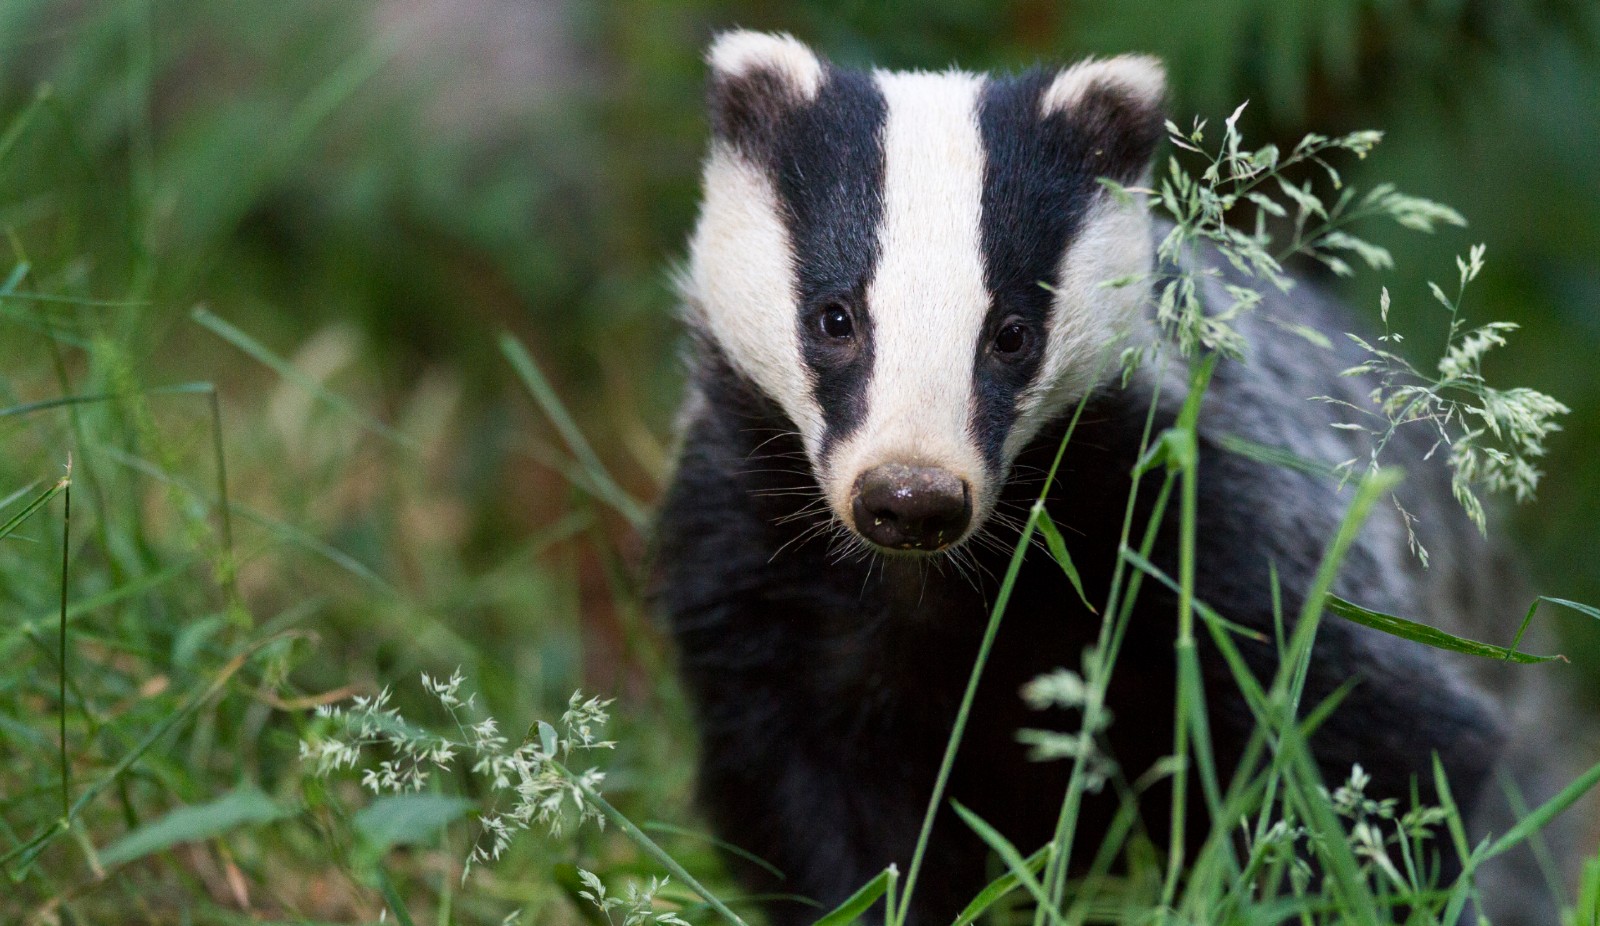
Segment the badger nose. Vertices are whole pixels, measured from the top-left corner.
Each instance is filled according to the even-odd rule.
[[[957,540],[967,526],[971,516],[970,490],[965,480],[943,469],[886,463],[866,471],[856,480],[853,491],[852,512],[857,531],[873,543],[891,549],[938,550]]]

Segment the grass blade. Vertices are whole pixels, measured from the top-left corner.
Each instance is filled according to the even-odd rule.
[[[9,875],[16,880],[23,878],[32,864],[53,841],[71,828],[73,821],[107,788],[118,780],[172,729],[191,718],[213,696],[225,686],[250,658],[269,645],[284,639],[284,635],[278,634],[257,640],[238,651],[211,679],[192,690],[179,709],[168,714],[150,728],[134,747],[123,755],[109,770],[81,793],[63,818],[42,829],[26,842],[0,856],[0,865],[16,863]]]
[[[1232,435],[1223,435],[1217,440],[1221,447],[1230,453],[1270,465],[1336,480],[1342,475],[1336,468],[1318,460],[1311,459],[1281,448],[1262,444]]]
[[[1505,834],[1489,846],[1486,858],[1493,857],[1513,848],[1544,828],[1556,816],[1576,802],[1600,782],[1600,763],[1597,763],[1553,797],[1522,819]]]
[[[292,815],[293,811],[280,805],[254,785],[243,785],[215,800],[206,803],[180,807],[130,833],[99,854],[100,862],[107,867],[123,864],[183,843],[205,841],[246,825],[270,823]]]
[[[1580,889],[1580,897],[1571,921],[1577,926],[1600,926],[1600,854],[1585,863]]]
[[[64,500],[58,626],[58,707],[62,813],[64,818],[71,812],[71,783],[70,764],[67,748],[67,727],[68,641],[68,589],[71,548],[70,538],[72,462],[69,454],[66,474],[60,483]]]
[[[267,348],[245,332],[202,307],[191,310],[190,317],[196,322],[299,388],[307,392],[329,407],[358,422],[368,429],[404,449],[415,453],[419,448],[413,439],[371,416],[343,397],[331,391]]]
[[[1258,642],[1269,642],[1268,636],[1264,633],[1229,620],[1200,599],[1195,598],[1195,610],[1206,621],[1236,636]],[[1180,587],[1179,583],[1131,547],[1123,546],[1119,553],[1124,560],[1172,591],[1176,594]]]
[[[1048,514],[1044,513],[1041,508],[1038,527],[1052,556],[1061,568],[1083,603],[1091,613],[1098,614],[1097,610],[1087,599],[1080,576],[1070,556],[1061,533]]]
[[[380,891],[388,908],[393,911],[401,926],[416,926],[403,900],[399,895],[387,873],[386,869],[380,864],[375,867],[375,876]]]
[[[669,874],[697,894],[733,926],[748,926],[743,919],[705,887],[677,861],[635,824],[580,778],[558,762],[552,760],[552,764],[564,776],[610,821],[648,855],[665,868]]]
[[[1365,608],[1331,594],[1327,598],[1326,607],[1328,611],[1344,619],[1408,640],[1446,651],[1525,664],[1534,664],[1560,660],[1565,662],[1565,657],[1558,655],[1543,656],[1517,652],[1513,648],[1502,647],[1456,636],[1428,625]]]
[[[1161,443],[1166,444],[1168,473],[1180,473],[1179,581],[1177,614],[1178,630],[1174,646],[1177,672],[1173,755],[1176,762],[1172,779],[1172,810],[1169,816],[1167,871],[1162,892],[1162,906],[1171,908],[1185,862],[1191,739],[1198,748],[1202,776],[1214,775],[1214,767],[1209,767],[1208,734],[1190,726],[1198,715],[1204,724],[1203,708],[1194,709],[1204,696],[1198,687],[1198,670],[1188,671],[1185,664],[1197,665],[1193,630],[1197,560],[1199,440],[1197,426],[1202,402],[1219,357],[1212,352],[1191,369],[1189,389],[1174,426],[1163,433]],[[1216,790],[1208,786],[1208,797]]]
[[[903,923],[937,815],[970,714],[977,689],[1042,509],[1034,508],[1025,523],[1010,562],[977,651],[927,807],[900,901],[900,920],[890,922],[894,926]]]
[[[0,299],[11,297],[15,294],[17,288],[26,277],[31,268],[27,262],[19,262],[13,269],[4,282],[0,284]]]
[[[68,479],[64,478],[28,503],[23,509],[0,525],[0,539],[4,539],[15,531],[34,514],[45,506],[57,495],[64,491],[68,483]]]
[[[437,836],[441,828],[465,815],[473,806],[473,802],[459,796],[425,793],[383,795],[354,814],[352,826],[366,841],[371,849],[381,853],[399,845],[416,844]]]
[[[10,494],[0,499],[0,511],[2,511],[35,490],[39,486],[39,481],[35,481],[16,490]]]
[[[19,140],[36,117],[39,111],[52,94],[52,88],[46,84],[41,86],[28,106],[12,120],[0,137],[0,163],[4,162]]]
[[[984,888],[953,921],[952,926],[968,926],[1002,898],[1009,894],[1022,884],[1022,879],[1019,873],[1009,870]],[[1027,872],[1036,876],[1050,857],[1052,845],[1047,844],[1022,861]]]
[[[786,880],[785,874],[775,865],[754,853],[709,834],[659,821],[648,821],[640,825],[642,829],[649,832],[658,832],[703,841],[740,858],[765,870],[780,880]]]
[[[1043,509],[1042,505],[1054,483],[1066,451],[1089,400],[1087,392],[1080,400],[1061,440],[1038,497],[1019,536],[973,663],[973,667],[949,737],[933,791],[930,796],[903,890],[898,898],[891,898],[891,926],[903,924],[937,815],[962,738],[975,694],[1011,593]],[[1096,376],[1103,371],[1111,353],[1107,351],[1102,354]]]
[[[887,892],[896,869],[891,865],[853,894],[833,910],[816,920],[813,926],[845,926],[856,921],[869,910],[874,903]]]
[[[209,382],[192,382],[144,389],[123,393],[111,392],[64,396],[8,407],[0,410],[0,418],[22,416],[40,411],[103,402],[134,395],[171,395],[215,393],[215,385]]]
[[[1564,906],[1568,903],[1565,886],[1558,863],[1553,857],[1549,843],[1538,831],[1530,836],[1530,847],[1545,881],[1545,887],[1548,896],[1557,900],[1558,904]],[[1528,817],[1529,811],[1524,794],[1508,770],[1503,765],[1496,769],[1496,776],[1502,792],[1516,820]]]
[[[581,466],[589,484],[585,487],[637,527],[644,527],[650,521],[645,507],[628,495],[612,478],[563,404],[556,392],[522,344],[507,332],[500,336],[500,348],[539,407],[560,435],[563,441]]]
[[[386,595],[395,598],[403,597],[393,584],[350,554],[321,540],[306,530],[239,503],[229,503],[230,510],[289,544],[322,558],[371,585]],[[192,497],[203,500],[207,499],[204,493],[150,462],[112,448],[104,448],[101,453],[105,458],[171,486],[181,489]]]
[[[1000,858],[1007,868],[1029,892],[1051,920],[1060,923],[1060,914],[1051,903],[1044,889],[1030,868],[1028,862],[1011,842],[980,817],[953,799],[950,803],[958,815]]]

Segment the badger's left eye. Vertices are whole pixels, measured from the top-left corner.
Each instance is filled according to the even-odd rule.
[[[993,343],[993,348],[997,353],[1011,355],[1020,353],[1027,347],[1030,339],[1030,333],[1028,328],[1024,323],[1014,320],[1008,320],[999,330],[996,334]]]
[[[820,326],[822,330],[828,337],[840,340],[850,338],[854,332],[853,320],[847,308],[836,302],[825,306],[820,316]]]

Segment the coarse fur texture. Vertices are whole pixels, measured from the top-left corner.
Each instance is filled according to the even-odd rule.
[[[692,328],[712,341],[737,372],[778,404],[797,431],[830,508],[847,522],[856,475],[887,461],[939,466],[971,486],[975,512],[967,537],[986,521],[1010,461],[1049,418],[1088,388],[1095,358],[1135,316],[1136,293],[1100,290],[1099,282],[1148,268],[1151,248],[1142,209],[1098,195],[1100,175],[1130,181],[1142,174],[1161,132],[1156,96],[1162,73],[1151,59],[1131,57],[1082,64],[1061,75],[1040,71],[1002,82],[962,72],[861,73],[802,56],[788,36],[724,35],[710,51],[713,141],[705,172],[705,195],[683,283]],[[998,329],[1012,319],[1050,336],[1017,362],[974,364]],[[849,310],[860,335],[847,349],[816,336],[816,313],[832,305]]]
[[[972,659],[1017,533],[1078,399],[1088,403],[1046,507],[1063,529],[1090,601],[1105,600],[1141,437],[1153,404],[1156,430],[1174,423],[1184,387],[1180,362],[1162,376],[1149,367],[1123,386],[1108,374],[1107,351],[1152,335],[1144,291],[1101,284],[1151,269],[1156,234],[1142,203],[1118,204],[1097,178],[1133,182],[1145,173],[1161,133],[1161,69],[1150,58],[1126,57],[1000,79],[963,73],[861,73],[826,63],[790,38],[729,33],[710,51],[712,146],[683,290],[693,345],[679,469],[659,517],[654,579],[657,604],[670,619],[702,732],[701,795],[721,837],[782,869],[782,885],[750,869],[751,886],[836,904],[891,862],[907,865]],[[1348,346],[1324,351],[1268,322],[1275,314],[1339,337],[1352,327],[1335,306],[1305,285],[1241,321],[1248,356],[1220,362],[1201,410],[1197,596],[1234,621],[1273,635],[1270,570],[1276,569],[1286,614],[1294,614],[1351,495],[1333,480],[1228,452],[1223,439],[1237,437],[1331,464],[1361,453],[1314,395],[1360,398],[1369,384],[1337,373],[1361,360]],[[1442,760],[1458,802],[1473,800],[1504,740],[1491,699],[1458,663],[1438,652],[1352,624],[1327,620],[1317,642],[1304,701],[1315,704],[1349,684],[1345,700],[1315,735],[1314,750],[1327,781],[1342,781],[1356,762],[1372,774],[1372,796],[1431,798],[1433,756]],[[1048,556],[1030,555],[1021,568],[947,793],[1028,851],[1049,840],[1068,766],[1028,761],[1018,728],[1073,723],[1028,711],[1017,690],[1035,676],[1077,661],[1100,627]],[[1395,456],[1416,473],[1399,494],[1435,553],[1431,572],[1415,565],[1399,515],[1382,510],[1353,546],[1335,592],[1365,606],[1458,628],[1504,604],[1506,567],[1450,501],[1447,476],[1422,461],[1426,446],[1406,445]],[[857,473],[882,462],[909,462],[955,472],[972,488],[975,517],[953,550],[925,557],[876,550],[851,530],[849,494]],[[1174,596],[1146,585],[1110,688],[1107,749],[1131,780],[1159,762],[1172,745]],[[946,923],[985,883],[984,845],[944,808],[937,822],[909,923]],[[1218,653],[1200,645],[1213,743],[1225,776],[1256,725]],[[1118,807],[1110,794],[1087,797],[1077,831],[1093,841]],[[1144,826],[1164,833],[1171,795],[1158,784],[1140,800]],[[1168,513],[1152,560],[1176,575],[1176,515]],[[1240,643],[1253,671],[1265,680],[1277,669],[1274,644]],[[995,332],[1009,324],[1027,331],[1026,349],[999,357]],[[850,338],[819,334],[818,314],[839,311],[854,321]],[[800,904],[771,903],[774,923],[801,923],[814,913]],[[1148,516],[1153,487],[1144,485],[1136,525]]]

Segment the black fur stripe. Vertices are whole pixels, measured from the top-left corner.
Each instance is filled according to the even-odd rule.
[[[1020,363],[997,363],[988,349],[995,332],[1008,317],[1019,317],[1036,333],[1040,346],[1048,341],[1052,288],[1059,283],[1059,264],[1071,237],[1077,232],[1096,189],[1095,176],[1084,170],[1086,140],[1063,113],[1040,118],[1040,98],[1056,74],[1036,69],[1018,77],[993,79],[986,84],[979,103],[979,123],[986,154],[981,226],[986,285],[993,298],[974,368],[974,437],[989,466],[997,471],[1002,463],[1002,449],[1015,416],[1017,398],[1036,378],[1045,353],[1040,349]]]
[[[867,393],[873,366],[872,322],[865,298],[879,255],[877,235],[883,211],[885,160],[882,137],[886,118],[885,99],[868,74],[831,67],[817,99],[792,119],[792,130],[777,165],[778,188],[796,255],[799,311],[797,321],[803,355],[813,377],[813,394],[825,418],[823,452],[856,429],[866,416]],[[830,343],[820,331],[819,313],[834,300],[848,306],[856,320],[854,347]]]
[[[713,123],[718,135],[734,143],[745,156],[761,164],[773,178],[790,239],[797,278],[798,330],[802,354],[810,373],[813,395],[825,418],[823,451],[848,435],[864,420],[873,362],[872,321],[866,305],[866,293],[879,256],[877,235],[883,211],[885,99],[868,73],[828,66],[818,95],[810,102],[796,96],[778,77],[758,71],[723,86],[713,86]],[[848,307],[854,317],[855,341],[844,344],[825,337],[820,330],[819,314],[833,302]]]

